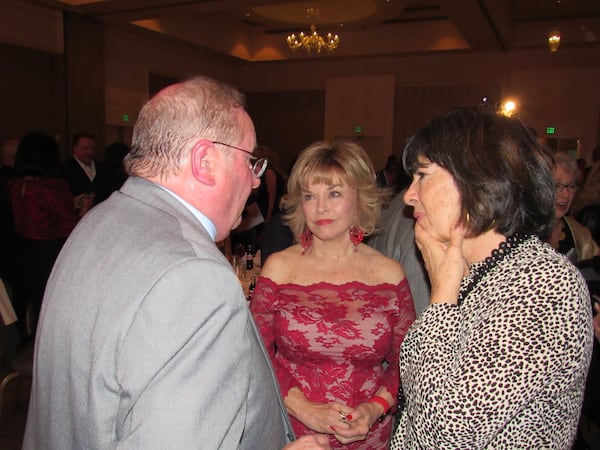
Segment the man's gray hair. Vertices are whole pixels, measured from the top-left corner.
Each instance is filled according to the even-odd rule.
[[[237,110],[245,107],[245,97],[237,89],[207,77],[196,77],[167,87],[145,103],[140,112],[133,131],[132,148],[125,158],[124,163],[128,173],[135,176],[164,178],[178,173],[182,159],[187,156],[196,142],[201,139],[216,140],[237,143],[243,138]]]

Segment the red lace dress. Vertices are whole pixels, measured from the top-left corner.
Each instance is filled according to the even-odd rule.
[[[270,355],[284,398],[291,387],[298,387],[308,399],[317,402],[338,401],[352,407],[369,400],[383,385],[395,398],[398,390],[399,374],[398,360],[400,345],[415,316],[411,293],[406,279],[397,285],[385,284],[371,286],[358,282],[351,282],[340,285],[322,282],[307,286],[292,284],[278,285],[268,278],[260,277],[252,298],[251,309]],[[344,446],[331,435],[330,444],[333,448],[356,449],[388,449],[393,419],[389,414],[382,422],[376,421],[365,440]],[[297,436],[315,433],[291,416],[292,425]]]
[[[79,220],[75,210],[72,196],[65,180],[60,178],[40,177],[18,177],[11,179],[8,183],[8,190],[13,210],[16,230],[21,237],[32,240],[49,240],[66,239],[69,235]]]

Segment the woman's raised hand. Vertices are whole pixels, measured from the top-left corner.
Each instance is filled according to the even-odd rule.
[[[462,248],[465,232],[461,225],[457,225],[450,231],[450,241],[443,242],[430,235],[418,222],[415,226],[415,237],[417,246],[421,252],[431,285],[431,292],[430,303],[441,303],[456,304],[458,300],[458,294],[462,279],[468,271],[468,266],[464,258]]]

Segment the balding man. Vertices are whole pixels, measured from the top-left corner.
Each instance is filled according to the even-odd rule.
[[[253,123],[243,107],[243,97],[238,91],[208,78],[197,78],[165,88],[142,108],[134,129],[132,149],[125,161],[130,177],[119,191],[91,211],[81,221],[65,245],[48,283],[36,342],[34,376],[24,449],[53,449],[279,449],[294,438],[268,358],[247,307],[244,294],[232,268],[216,246],[240,221],[246,200],[266,168],[266,161],[252,156],[256,141]],[[289,443],[288,448],[327,448],[322,435]]]

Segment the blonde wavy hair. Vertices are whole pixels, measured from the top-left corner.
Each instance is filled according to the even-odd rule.
[[[321,141],[312,144],[302,151],[292,169],[287,183],[287,194],[282,197],[281,208],[285,213],[283,218],[290,228],[296,240],[299,241],[301,233],[305,230],[306,224],[301,206],[302,198],[302,190],[314,183],[322,183],[330,185],[340,180],[345,184],[357,190],[358,198],[358,209],[357,216],[354,220],[354,226],[363,230],[366,236],[374,233],[380,218],[383,205],[388,199],[391,193],[387,190],[378,188],[375,179],[375,172],[372,162],[363,148],[356,144],[349,142],[343,142],[333,145],[327,142]]]

